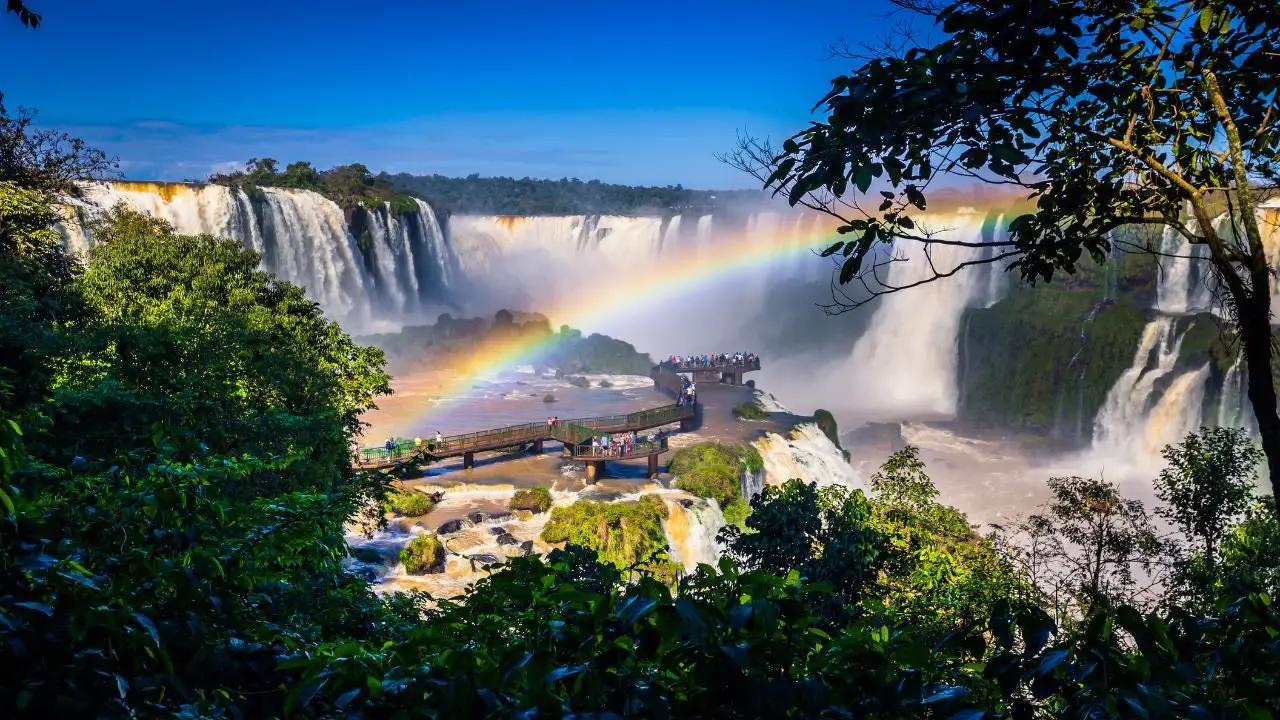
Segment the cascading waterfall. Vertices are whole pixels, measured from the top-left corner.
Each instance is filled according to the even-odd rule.
[[[806,423],[798,426],[785,436],[775,433],[770,433],[753,443],[763,458],[764,472],[763,484],[778,485],[795,478],[824,487],[835,485],[866,490],[865,485],[842,453],[815,423]]]
[[[1208,311],[1212,304],[1212,295],[1207,272],[1207,246],[1194,245],[1184,236],[1168,225],[1163,230],[1160,261],[1161,275],[1157,290],[1157,306],[1160,311],[1172,314],[1182,314]],[[1217,224],[1222,229],[1225,218],[1220,218]]]
[[[665,501],[669,512],[667,519],[663,521],[663,529],[673,558],[691,572],[700,564],[715,565],[721,553],[716,542],[716,535],[726,523],[718,505],[714,499],[678,499],[666,496]]]
[[[1220,427],[1241,428],[1256,434],[1256,425],[1253,415],[1247,406],[1245,393],[1246,387],[1243,365],[1243,354],[1239,354],[1224,376],[1219,396],[1219,401],[1216,416],[1216,424]]]
[[[864,381],[858,386],[857,406],[873,414],[892,413],[895,419],[913,416],[954,416],[957,405],[958,334],[965,308],[995,303],[1002,282],[991,278],[1003,269],[989,265],[964,268],[951,277],[926,283],[935,271],[943,273],[983,258],[984,248],[934,244],[926,257],[924,243],[907,242],[895,250],[902,261],[891,264],[884,284],[896,288],[926,282],[906,292],[897,292],[881,297],[866,332],[855,342],[849,364]],[[930,216],[916,222],[942,239],[991,243],[1005,223],[1002,214],[987,215],[965,208],[955,214]]]
[[[1208,365],[1176,375],[1157,397],[1155,390],[1175,370],[1183,336],[1177,332],[1174,318],[1161,316],[1151,321],[1145,328],[1131,367],[1124,372],[1111,389],[1095,421],[1093,448],[1110,457],[1137,457],[1139,461],[1154,461],[1164,446],[1177,442],[1202,424],[1202,409],[1209,372]]]
[[[262,254],[264,269],[305,288],[309,296],[321,304],[329,316],[356,332],[420,320],[431,307],[449,303],[450,283],[455,281],[459,268],[443,229],[430,205],[419,200],[417,213],[392,217],[389,209],[362,212],[368,236],[364,248],[339,206],[319,194],[305,190],[263,188],[252,196],[240,189],[214,185],[118,182],[86,185],[85,199],[67,211],[62,227],[66,244],[72,251],[83,254],[93,244],[86,222],[91,214],[119,203],[168,221],[181,234],[207,234],[234,239]]]

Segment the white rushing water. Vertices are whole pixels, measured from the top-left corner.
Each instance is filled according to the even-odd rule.
[[[815,423],[806,423],[798,426],[785,436],[775,433],[770,433],[753,443],[763,458],[763,485],[779,485],[794,477],[824,487],[835,485],[866,490],[866,485],[840,451]]]
[[[672,558],[691,573],[700,564],[715,565],[722,552],[716,542],[716,535],[726,523],[716,500],[699,498],[679,498],[665,497],[669,517],[662,523]]]
[[[369,222],[359,238],[354,235],[342,210],[333,202],[311,191],[262,187],[260,196],[251,197],[242,190],[213,185],[126,183],[93,183],[86,187],[85,200],[74,207],[62,227],[68,248],[83,255],[93,242],[85,223],[93,214],[120,203],[165,220],[181,234],[209,234],[233,239],[262,254],[263,269],[305,288],[309,296],[321,304],[327,314],[355,332],[395,327],[404,322],[421,322],[429,312],[447,302],[458,275],[458,265],[434,210],[419,200],[417,213],[393,217],[388,210],[363,213]]]
[[[1159,395],[1157,389],[1163,379],[1172,373],[1177,362],[1183,335],[1178,332],[1174,318],[1162,316],[1154,319],[1145,327],[1132,363],[1111,388],[1095,420],[1093,444],[1095,449],[1112,456],[1132,455],[1136,451],[1145,457],[1155,457],[1163,445],[1176,440],[1198,427],[1208,367],[1176,376]]]
[[[844,374],[852,374],[858,408],[869,415],[895,420],[924,416],[953,417],[957,408],[958,339],[961,319],[966,308],[994,304],[1002,287],[1001,268],[990,266],[965,267],[952,276],[926,283],[935,273],[947,273],[982,257],[982,248],[935,244],[926,256],[924,243],[907,241],[894,250],[901,261],[892,263],[884,277],[886,287],[902,287],[925,282],[906,291],[882,296],[866,331],[856,342]],[[934,233],[937,238],[974,243],[984,240],[984,231],[999,232],[1004,219],[964,208],[958,213],[928,216],[919,220],[921,232]]]
[[[1208,272],[1208,247],[1203,245],[1194,245],[1183,235],[1167,225],[1163,231],[1160,251],[1163,255],[1159,259],[1160,273],[1157,291],[1157,307],[1162,313],[1181,314],[1209,311],[1212,304],[1211,278]],[[1220,231],[1225,225],[1221,220],[1218,224]]]

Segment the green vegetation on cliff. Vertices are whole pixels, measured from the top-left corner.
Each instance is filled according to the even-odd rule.
[[[1120,253],[1105,266],[1085,262],[1080,272],[1059,282],[1031,287],[1017,286],[992,307],[966,310],[961,326],[959,369],[959,418],[982,426],[1049,435],[1070,443],[1088,442],[1095,416],[1120,375],[1132,366],[1143,332],[1152,318],[1158,268],[1150,256]],[[1175,320],[1175,330],[1184,334],[1176,370],[1185,371],[1210,363],[1219,377],[1234,360],[1215,317],[1209,314]]]
[[[652,563],[662,566],[668,543],[661,524],[669,512],[663,500],[658,495],[642,495],[638,501],[610,503],[580,500],[569,506],[554,508],[542,532],[542,539],[551,544],[568,543],[589,549],[599,554],[600,560],[623,570]]]
[[[742,495],[742,477],[744,470],[758,472],[762,466],[762,459],[754,448],[747,446],[734,446],[713,442],[706,442],[679,449],[669,461],[668,470],[676,476],[675,486],[700,497],[714,499],[720,507],[727,523],[739,525],[751,510]]]
[[[435,500],[425,493],[411,490],[399,490],[388,493],[383,510],[404,517],[418,517],[428,514],[435,506]]]
[[[629,343],[600,334],[584,335],[579,331],[563,325],[558,332],[553,331],[547,318],[537,313],[516,313],[500,309],[491,322],[481,318],[455,318],[449,314],[441,314],[434,325],[405,326],[399,332],[361,337],[359,341],[382,348],[391,364],[408,365],[429,361],[435,366],[447,367],[453,361],[467,359],[472,350],[503,342],[537,345],[541,349],[533,361],[557,369],[559,376],[567,376],[570,383],[583,388],[589,387],[589,381],[577,374],[589,373],[648,375],[654,364],[648,354],[639,352]]]
[[[388,203],[391,215],[418,213],[419,207],[411,195],[394,187],[383,175],[375,176],[362,164],[338,166],[322,171],[316,170],[309,162],[301,161],[288,164],[283,170],[279,170],[277,161],[270,158],[252,158],[247,162],[244,170],[211,175],[207,181],[211,183],[242,188],[252,196],[261,194],[258,189],[264,187],[279,187],[314,191],[333,201],[345,211],[352,212],[359,208],[375,212],[381,211]],[[356,236],[363,237],[358,230]]]

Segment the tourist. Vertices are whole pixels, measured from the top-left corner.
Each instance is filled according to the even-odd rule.
[[[443,443],[442,436],[438,429],[435,435],[437,446],[443,447]]]

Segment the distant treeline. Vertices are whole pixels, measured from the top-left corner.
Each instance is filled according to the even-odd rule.
[[[610,184],[594,180],[584,181],[575,178],[558,180],[500,177],[482,177],[476,174],[461,179],[439,175],[419,176],[402,173],[380,177],[399,189],[427,200],[437,207],[456,213],[480,214],[542,215],[597,214],[641,215],[686,212],[707,212],[727,205],[763,198],[762,192],[753,190],[716,191],[687,189],[681,186],[647,187]]]
[[[549,320],[541,314],[499,310],[491,321],[484,318],[456,318],[447,313],[440,315],[434,325],[406,326],[399,332],[362,337],[360,341],[382,349],[392,364],[404,366],[428,360],[436,367],[448,367],[454,359],[466,359],[472,350],[486,343],[503,338],[522,341],[540,340],[543,351],[529,361],[566,373],[647,374],[655,364],[648,354],[639,352],[629,343],[600,334],[585,336],[578,330],[562,325],[558,332],[552,330]]]
[[[385,174],[375,176],[364,164],[355,164],[338,166],[322,171],[316,169],[310,162],[300,161],[288,164],[282,171],[277,161],[271,158],[251,158],[243,171],[210,175],[207,182],[240,188],[251,194],[260,193],[260,187],[278,187],[310,190],[318,193],[333,201],[343,209],[349,211],[361,206],[371,210],[379,210],[384,203],[390,203],[392,213],[398,215],[418,212],[418,206],[409,194],[392,187]]]
[[[765,196],[757,190],[690,190],[680,185],[644,187],[603,183],[597,180],[583,181],[576,178],[548,179],[468,176],[464,178],[375,173],[358,163],[319,170],[307,161],[292,162],[282,168],[273,158],[250,158],[243,170],[210,175],[207,182],[241,188],[252,194],[262,187],[279,187],[313,190],[349,211],[359,206],[376,211],[386,201],[394,214],[417,212],[414,197],[430,202],[437,210],[457,213],[499,215],[558,215],[591,214],[647,215],[689,212],[709,212],[738,204],[758,201]]]

